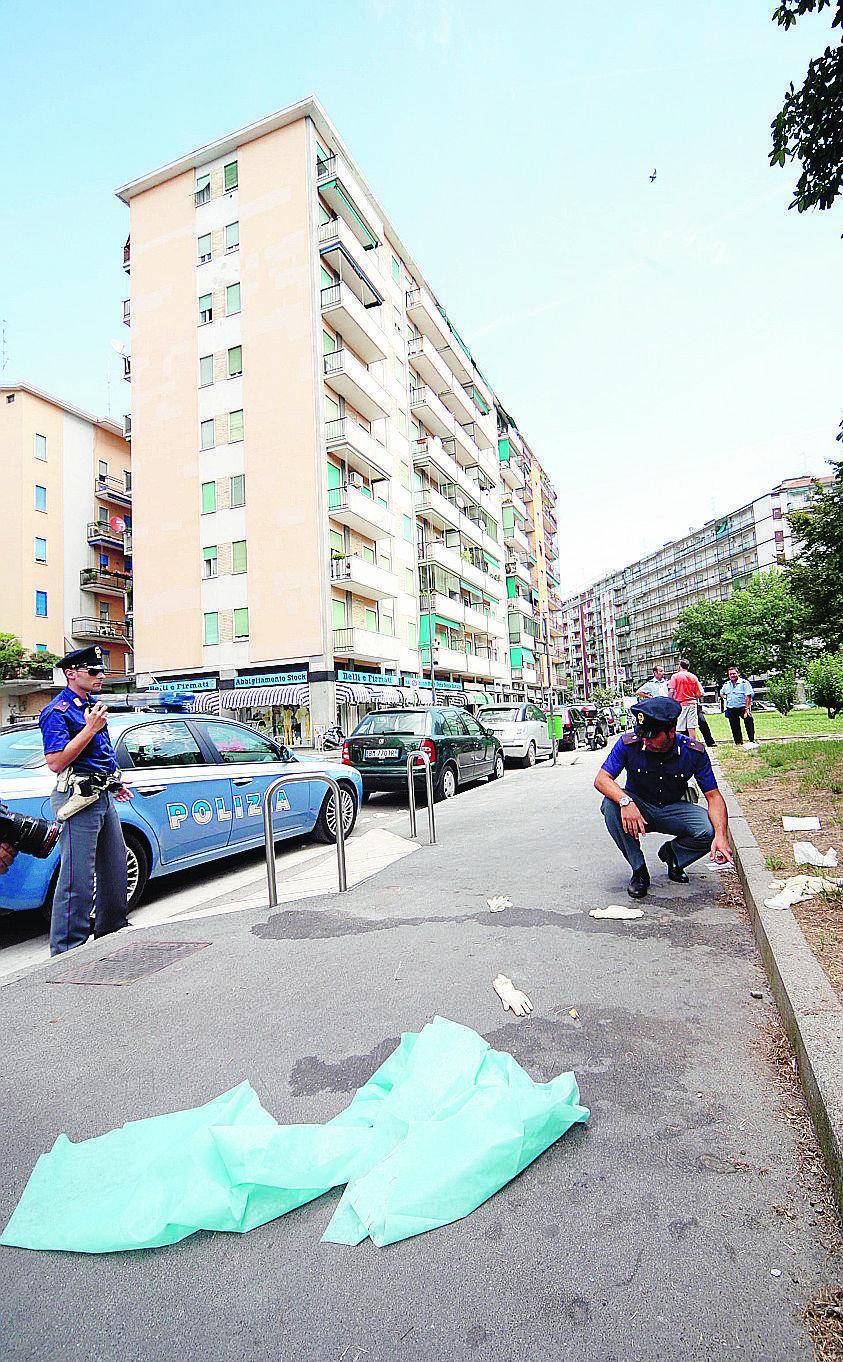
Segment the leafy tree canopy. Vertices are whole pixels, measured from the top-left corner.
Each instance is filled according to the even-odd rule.
[[[690,658],[693,669],[707,682],[720,682],[732,664],[746,675],[788,671],[802,656],[803,609],[792,592],[788,579],[782,572],[772,569],[752,577],[747,585],[723,601],[701,600],[680,614],[674,640],[680,652]]]
[[[808,634],[818,637],[831,649],[843,648],[843,460],[832,462],[833,480],[827,488],[817,483],[810,503],[804,509],[790,513],[788,519],[795,539],[797,555],[787,569],[792,592],[804,605]]]
[[[25,651],[19,639],[13,634],[5,632],[0,632],[0,681],[8,680],[18,671],[25,656]]]
[[[811,60],[802,85],[797,91],[791,81],[781,109],[772,122],[772,147],[769,164],[784,167],[788,160],[801,162],[801,173],[797,181],[791,206],[801,213],[812,208],[829,209],[843,189],[843,121],[840,116],[843,105],[843,40],[835,47],[829,45],[821,55]],[[782,0],[773,12],[773,20],[787,31],[807,13],[833,10],[832,28],[843,28],[843,0]]]

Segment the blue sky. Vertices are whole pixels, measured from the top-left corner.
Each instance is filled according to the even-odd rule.
[[[768,169],[769,125],[789,80],[800,81],[810,57],[830,40],[827,20],[809,17],[787,35],[769,22],[770,5],[749,0],[636,0],[636,4],[482,0],[322,0],[318,5],[265,0],[111,3],[1,0],[5,182],[0,207],[0,316],[7,320],[6,382],[23,376],[90,410],[119,417],[128,405],[111,339],[128,339],[119,314],[127,283],[119,264],[128,215],[112,194],[116,185],[312,92],[319,95],[399,231],[561,489],[560,543],[563,590],[574,589],[790,474],[823,471],[841,412],[842,210],[799,216],[786,210],[796,171]]]

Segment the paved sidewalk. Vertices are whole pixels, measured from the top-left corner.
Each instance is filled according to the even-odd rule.
[[[48,982],[70,966],[57,961],[0,989],[6,1070],[15,1100],[0,1115],[5,1164],[0,1213],[5,1221],[36,1158],[62,1130],[82,1139],[130,1119],[200,1103],[247,1077],[281,1121],[323,1121],[339,1111],[406,1030],[416,1030],[437,1013],[474,1027],[540,1079],[573,1067],[592,1116],[466,1221],[385,1249],[320,1244],[336,1194],[244,1236],[198,1235],[168,1249],[96,1258],[1,1249],[7,1357],[43,1362],[242,1359],[252,1362],[414,1362],[418,1359],[622,1362],[809,1359],[810,1349],[798,1316],[807,1297],[840,1274],[798,1199],[796,1137],[756,1040],[770,1007],[750,931],[717,896],[718,872],[704,866],[685,887],[657,878],[641,922],[594,921],[588,909],[626,901],[624,866],[606,835],[591,784],[600,754],[583,754],[559,767],[514,773],[438,808],[439,845],[402,858],[342,896],[321,896],[273,912],[252,908],[142,929],[125,939],[210,941],[209,948],[127,987],[84,987]],[[490,981],[501,969],[530,994],[536,1010],[524,1021],[503,1013]],[[510,895],[515,907],[492,915],[484,900]],[[76,952],[76,963],[108,953],[101,941]],[[662,870],[648,839],[651,872]]]

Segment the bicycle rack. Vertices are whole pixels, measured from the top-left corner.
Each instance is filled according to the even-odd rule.
[[[430,760],[426,753],[418,749],[408,753],[407,762],[408,800],[410,824],[410,836],[415,839],[417,835],[416,800],[415,795],[413,768],[421,763],[424,769],[425,774],[430,844],[436,844],[433,786]]]
[[[335,813],[339,892],[346,892],[347,886],[344,826],[342,817],[341,792],[338,782],[330,776],[310,771],[302,771],[274,779],[266,789],[263,813],[269,906],[277,907],[277,886],[272,819],[272,800],[278,789],[290,783],[305,781],[319,781],[330,787]]]

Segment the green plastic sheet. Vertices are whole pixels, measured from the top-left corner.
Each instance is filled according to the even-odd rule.
[[[322,1239],[352,1245],[370,1237],[379,1247],[450,1223],[469,1214],[513,1178],[577,1122],[588,1121],[573,1073],[563,1074],[546,1084],[535,1084],[510,1055],[493,1050],[475,1031],[438,1017],[418,1034],[409,1032],[342,1113],[323,1125],[278,1125],[246,1082],[199,1108],[140,1120],[78,1144],[62,1135],[37,1164],[0,1242],[24,1248],[108,1252],[171,1244],[201,1229],[245,1233],[343,1184],[346,1188]]]

